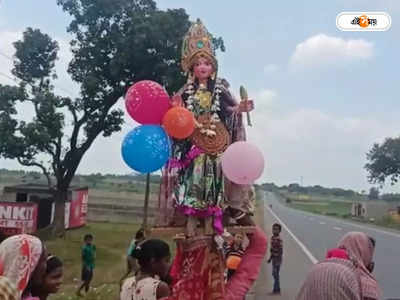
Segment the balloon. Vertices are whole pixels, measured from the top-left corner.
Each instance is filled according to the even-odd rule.
[[[163,167],[170,157],[170,141],[165,131],[161,126],[155,125],[143,125],[135,128],[126,135],[123,141],[121,150],[123,159],[128,166],[134,170],[143,173],[150,173]]]
[[[179,139],[184,139],[188,137],[193,133],[195,126],[195,120],[192,112],[191,112],[185,108],[181,107],[174,107],[167,112],[163,119],[163,125],[168,134],[173,137]]]
[[[233,255],[232,255],[227,258],[226,265],[228,269],[235,270],[237,269],[241,261],[241,257]]]
[[[236,142],[230,145],[224,153],[222,157],[222,169],[225,176],[231,181],[237,184],[244,185],[252,184],[256,180],[261,177],[264,169],[264,160],[263,155],[259,149],[255,145],[243,141],[239,141],[241,142]]]
[[[125,97],[125,102],[126,108],[130,116],[136,121],[141,124],[161,124],[163,118],[170,106],[169,101],[169,96],[162,86],[155,82],[148,80],[144,80],[136,83],[129,88]]]

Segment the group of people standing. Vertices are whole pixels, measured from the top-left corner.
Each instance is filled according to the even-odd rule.
[[[373,275],[374,265],[373,257],[377,241],[361,232],[350,232],[343,237],[335,248],[328,251],[325,260],[314,265],[308,274],[297,296],[296,300],[381,300],[381,292],[377,282]],[[0,299],[9,300],[46,300],[50,294],[58,292],[62,283],[63,275],[63,263],[59,258],[49,254],[41,239],[30,235],[22,234],[7,238],[0,245]],[[156,239],[146,239],[143,230],[139,230],[131,244],[128,251],[128,270],[121,280],[120,300],[154,300],[161,299],[172,300],[183,299],[176,296],[176,290],[180,284],[180,280],[174,269],[179,258],[175,257],[171,265],[171,251],[167,242]],[[266,237],[259,227],[255,232],[248,235],[249,242],[247,246],[242,243],[245,238],[241,233],[227,238],[222,251],[224,255],[227,274],[225,281],[225,299],[243,299],[257,276],[260,265],[265,258]],[[267,262],[272,264],[272,271],[274,282],[272,295],[281,294],[280,271],[283,259],[283,244],[280,236],[281,225],[277,223],[272,226],[273,235],[270,240],[270,255]],[[80,296],[82,288],[88,291],[93,275],[96,253],[96,247],[93,243],[93,235],[87,234],[84,238],[84,244],[82,248],[82,283],[77,291]]]
[[[373,257],[376,243],[374,239],[361,232],[348,232],[339,242],[337,247],[327,252],[326,259],[314,265],[308,274],[295,300],[381,300],[381,292],[377,282],[373,275],[374,266]],[[168,262],[172,257],[167,243],[160,240],[144,240],[136,244],[136,248],[132,252],[133,258],[138,260],[137,272],[122,283],[121,300],[142,299],[146,300],[167,299],[175,299],[173,293],[175,281]],[[226,286],[234,290],[232,298],[228,294],[226,299],[242,299],[252,284],[243,287],[244,283],[251,281],[252,275],[246,270],[249,266],[255,268],[256,264],[250,264],[246,255],[250,255],[258,238],[266,237],[257,233],[250,237],[250,244],[246,249],[243,245],[243,237],[240,233],[227,238],[224,249],[227,272]],[[272,236],[270,240],[270,255],[266,262],[272,263],[272,273],[274,281],[273,290],[270,296],[281,294],[280,279],[280,271],[283,260],[283,242],[280,235],[282,227],[276,222],[272,227]],[[260,265],[265,258],[261,251],[257,253],[263,257],[257,261]],[[232,257],[239,258],[234,263]],[[238,295],[237,291],[246,291]]]

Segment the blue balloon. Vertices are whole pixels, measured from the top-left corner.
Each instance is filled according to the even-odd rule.
[[[126,135],[123,141],[121,150],[123,159],[130,168],[141,173],[150,173],[160,169],[165,165],[169,158],[171,153],[171,142],[166,132],[161,126],[155,125],[142,125],[135,128]]]

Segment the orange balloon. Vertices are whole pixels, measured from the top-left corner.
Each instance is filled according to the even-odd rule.
[[[233,255],[232,255],[228,257],[226,263],[228,269],[235,270],[237,269],[241,261],[241,257]]]
[[[183,139],[187,138],[192,135],[195,128],[195,121],[193,113],[183,107],[174,107],[170,109],[165,115],[163,119],[163,125],[168,134],[173,137],[179,139]]]

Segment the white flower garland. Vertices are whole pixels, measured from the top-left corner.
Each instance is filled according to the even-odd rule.
[[[216,81],[215,87],[213,93],[211,97],[212,101],[212,105],[211,106],[210,111],[212,115],[211,120],[214,123],[219,122],[220,120],[218,113],[221,109],[220,104],[220,99],[222,92],[223,85],[219,77]],[[187,104],[187,109],[194,113],[194,104],[195,102],[199,102],[199,99],[195,97],[195,92],[193,83],[194,83],[190,78],[187,83],[188,83],[186,91],[185,91],[189,96],[186,102]]]

